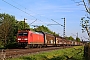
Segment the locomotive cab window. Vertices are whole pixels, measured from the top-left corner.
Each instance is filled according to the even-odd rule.
[[[26,32],[20,32],[19,31],[18,36],[28,36],[28,33]]]
[[[28,34],[29,33],[25,32],[24,31],[23,36],[28,36]]]

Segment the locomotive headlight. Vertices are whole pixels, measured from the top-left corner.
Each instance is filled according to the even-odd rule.
[[[24,40],[28,40],[26,37]]]
[[[18,40],[21,40],[21,38],[18,38]]]

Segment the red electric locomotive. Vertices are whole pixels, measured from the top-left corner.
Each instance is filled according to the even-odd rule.
[[[18,44],[20,47],[24,47],[28,45],[30,46],[34,46],[32,45],[37,46],[43,44],[44,44],[44,34],[39,32],[35,32],[28,30],[20,30],[19,32],[18,30],[17,36],[17,40]]]

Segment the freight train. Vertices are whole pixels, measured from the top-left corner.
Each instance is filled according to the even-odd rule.
[[[41,47],[54,46],[71,46],[82,45],[82,43],[80,42],[75,41],[67,40],[64,38],[59,36],[55,36],[51,34],[39,31],[37,32],[32,31],[28,29],[24,29],[26,30],[19,30],[17,34],[17,38],[18,46],[21,47],[26,48],[24,47],[28,46],[28,48],[33,47]]]

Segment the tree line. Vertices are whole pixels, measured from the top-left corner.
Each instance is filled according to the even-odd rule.
[[[4,46],[5,47],[9,45],[10,47],[12,43],[13,44],[16,43],[16,37],[18,30],[20,30],[24,29],[24,21],[19,21],[14,18],[16,17],[8,14],[2,13],[0,13],[0,43],[1,45],[0,46]],[[30,28],[29,24],[25,23],[25,27],[26,29],[30,29],[34,31],[41,31],[46,32],[52,34],[56,36],[59,36],[59,34],[57,34],[54,32],[50,30],[50,29],[43,25],[41,26],[37,26],[39,27],[32,29],[34,28]],[[76,40],[71,36],[69,37],[65,37],[66,39],[71,40]],[[80,41],[79,37],[77,40],[78,41]]]
[[[16,40],[16,35],[19,29],[20,30],[24,28],[23,24],[24,26],[24,21],[18,21],[14,18],[16,17],[8,14],[3,13],[1,14],[0,12],[0,41],[1,45],[6,46],[9,44],[14,43]],[[25,22],[26,28],[29,28],[29,25],[26,23]]]

